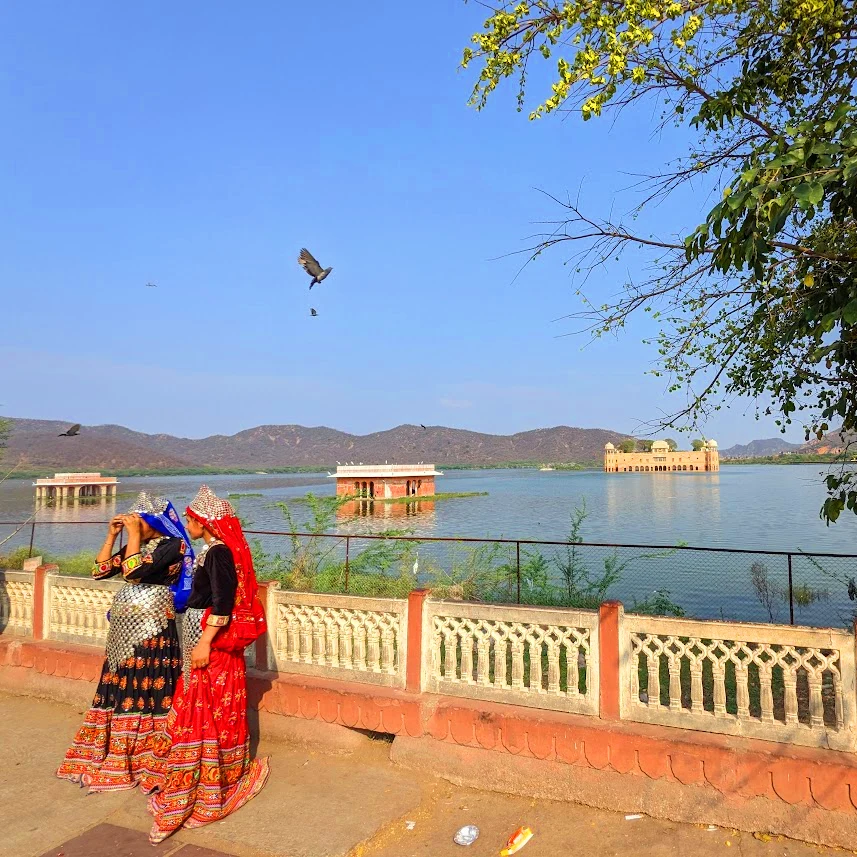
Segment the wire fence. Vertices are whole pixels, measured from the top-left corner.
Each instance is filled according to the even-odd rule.
[[[508,539],[493,539],[301,532],[246,529],[259,579],[277,579],[284,588],[308,591],[400,598],[416,587],[430,587],[438,596],[462,600],[595,609],[604,600],[621,599],[628,611],[709,619],[768,622],[829,627],[851,627],[857,615],[857,555],[744,550],[727,548]],[[57,562],[64,573],[88,574],[106,522],[29,522],[0,522],[0,567],[18,567],[37,550],[48,561]]]

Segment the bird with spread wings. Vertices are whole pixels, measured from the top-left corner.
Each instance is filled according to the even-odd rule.
[[[332,267],[324,268],[319,263],[306,248],[302,248],[299,254],[298,261],[308,275],[313,277],[309,287],[311,290],[314,285],[322,282],[332,271]]]

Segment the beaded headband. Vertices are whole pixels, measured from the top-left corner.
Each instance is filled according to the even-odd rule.
[[[236,517],[235,510],[229,502],[220,498],[206,485],[202,485],[197,495],[188,507],[188,511],[205,520],[215,520],[227,517]]]
[[[152,495],[143,490],[138,496],[128,511],[129,514],[146,514],[156,516],[164,514],[168,506],[168,501],[161,497]]]

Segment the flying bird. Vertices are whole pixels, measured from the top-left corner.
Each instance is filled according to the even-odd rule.
[[[147,282],[146,285],[146,287],[152,288],[156,288],[158,287],[157,284],[151,283],[152,282]]]
[[[315,284],[320,283],[331,273],[333,267],[323,269],[319,263],[306,248],[302,248],[298,258],[299,263],[312,278],[309,288],[311,289]]]
[[[81,428],[81,424],[76,424],[71,427],[65,432],[57,436],[59,437],[74,437],[79,435]]]
[[[317,317],[318,315],[318,313],[315,308],[311,308],[310,310],[312,318],[313,317]]]
[[[420,427],[424,430],[426,430],[426,426],[422,424],[420,424]]]

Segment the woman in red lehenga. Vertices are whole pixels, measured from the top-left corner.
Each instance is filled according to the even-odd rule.
[[[269,771],[268,759],[250,760],[244,649],[255,633],[247,627],[254,622],[249,610],[256,600],[257,585],[249,547],[231,504],[219,498],[204,485],[187,510],[187,530],[192,538],[204,538],[205,545],[197,556],[191,592],[183,624],[184,671],[179,680],[166,729],[171,743],[159,790],[151,796],[148,807],[155,820],[149,837],[153,844],[164,840],[180,827],[195,828],[222,819],[256,795],[265,784]],[[264,617],[255,619],[263,627]]]

